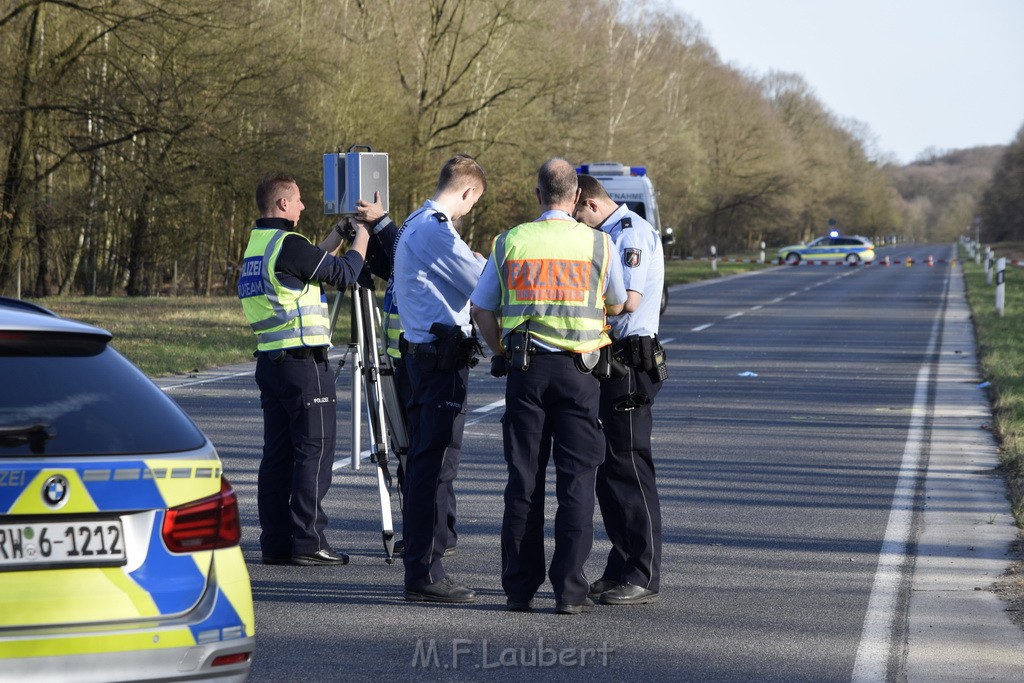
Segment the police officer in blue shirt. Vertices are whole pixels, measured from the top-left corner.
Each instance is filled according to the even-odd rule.
[[[406,408],[412,393],[405,362],[398,353],[401,330],[399,315],[394,289],[394,255],[399,227],[390,218],[376,193],[373,202],[362,200],[356,201],[357,217],[369,226],[371,234],[366,253],[366,267],[360,279],[360,285],[373,289],[373,280],[367,276],[371,273],[386,282],[383,300],[383,315],[382,330],[392,364],[394,385],[403,423],[408,424]],[[457,533],[455,529],[455,505],[454,496],[450,496],[451,508],[448,513],[449,542],[443,556],[447,557],[454,554],[457,541]],[[397,473],[403,507],[407,497],[404,453],[399,462]],[[395,543],[394,552],[397,557],[404,554],[405,542],[403,537]]]
[[[574,214],[579,221],[608,233],[619,251],[628,298],[622,315],[608,318],[612,328],[613,352],[618,370],[601,382],[601,418],[607,443],[604,464],[598,469],[597,496],[605,527],[612,544],[602,577],[591,585],[590,594],[606,605],[639,604],[655,602],[659,597],[662,532],[660,507],[651,447],[652,405],[667,375],[663,350],[657,338],[664,273],[664,256],[660,238],[653,226],[634,212],[612,200],[598,180],[588,175],[579,175],[580,196]]]
[[[405,600],[450,603],[476,602],[475,591],[455,583],[445,572],[441,559],[452,542],[447,519],[455,508],[452,482],[456,479],[465,420],[469,362],[473,362],[469,300],[486,261],[463,241],[452,224],[471,210],[486,189],[485,170],[471,157],[458,154],[443,166],[434,196],[409,216],[398,235],[394,263],[394,286],[404,338],[404,355],[411,391],[407,409],[410,446],[406,461],[406,498],[403,512]]]

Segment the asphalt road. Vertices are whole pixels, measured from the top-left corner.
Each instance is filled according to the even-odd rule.
[[[655,405],[655,446],[664,525],[662,599],[656,605],[602,608],[577,616],[556,615],[550,586],[543,587],[533,614],[507,613],[500,585],[499,533],[504,475],[500,429],[503,381],[488,377],[484,363],[472,372],[469,416],[457,489],[459,509],[459,551],[445,564],[456,579],[478,590],[479,604],[454,607],[406,603],[402,598],[402,569],[383,562],[375,472],[367,462],[357,472],[347,467],[350,433],[348,410],[339,410],[339,463],[327,502],[331,543],[353,555],[351,565],[340,568],[262,566],[259,562],[255,483],[263,430],[251,364],[159,382],[215,442],[240,500],[257,620],[257,649],[251,681],[312,681],[397,679],[526,680],[541,676],[551,680],[849,681],[864,665],[857,659],[897,486],[909,491],[912,525],[921,499],[920,467],[905,465],[908,440],[928,440],[931,429],[917,419],[935,394],[933,367],[949,278],[950,246],[889,248],[898,265],[861,267],[800,265],[674,289],[661,326],[671,374]],[[884,671],[899,679],[912,561],[899,564],[891,614],[884,615]],[[599,529],[587,573],[598,578],[609,544]],[[339,380],[339,405],[348,403],[351,376],[344,369]],[[554,513],[553,480],[549,485],[549,532]]]

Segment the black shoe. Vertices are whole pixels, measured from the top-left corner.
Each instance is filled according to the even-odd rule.
[[[531,612],[533,605],[533,600],[525,601],[519,601],[509,598],[507,601],[507,611],[514,612]]]
[[[290,555],[280,556],[273,556],[263,555],[261,560],[262,564],[269,565],[288,565],[292,564],[292,558]]]
[[[658,601],[659,597],[658,592],[647,589],[628,583],[623,583],[610,590],[603,592],[600,597],[601,603],[607,605],[631,605],[652,603]]]
[[[296,554],[292,556],[291,561],[293,565],[308,566],[320,565],[333,566],[346,565],[349,561],[349,557],[347,554],[334,551],[328,548],[324,548],[313,553],[305,554]]]
[[[476,603],[476,593],[471,589],[455,584],[451,578],[447,577],[443,580],[430,584],[420,584],[406,585],[404,592],[404,600],[416,602],[464,603]]]
[[[403,557],[405,550],[405,544],[404,540],[398,540],[395,544],[393,551],[393,557]],[[456,546],[446,548],[443,554],[443,557],[450,557],[454,555],[456,551]]]
[[[610,579],[600,579],[590,584],[589,589],[588,598],[596,599],[604,592],[615,588],[618,584],[618,582]]]
[[[563,614],[568,614],[572,615],[591,611],[595,606],[594,601],[587,597],[580,603],[571,604],[569,603],[556,603],[556,613]]]

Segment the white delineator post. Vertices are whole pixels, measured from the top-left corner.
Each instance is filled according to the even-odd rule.
[[[996,264],[996,282],[995,305],[996,310],[1002,318],[1004,314],[1005,298],[1005,282],[1004,282],[1006,262],[1006,258],[999,258]]]

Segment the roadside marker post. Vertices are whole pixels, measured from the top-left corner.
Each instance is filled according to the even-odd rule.
[[[1006,258],[999,258],[996,264],[996,284],[995,307],[1000,317],[1004,317],[1005,293],[1005,283],[1004,279],[1005,275]]]

